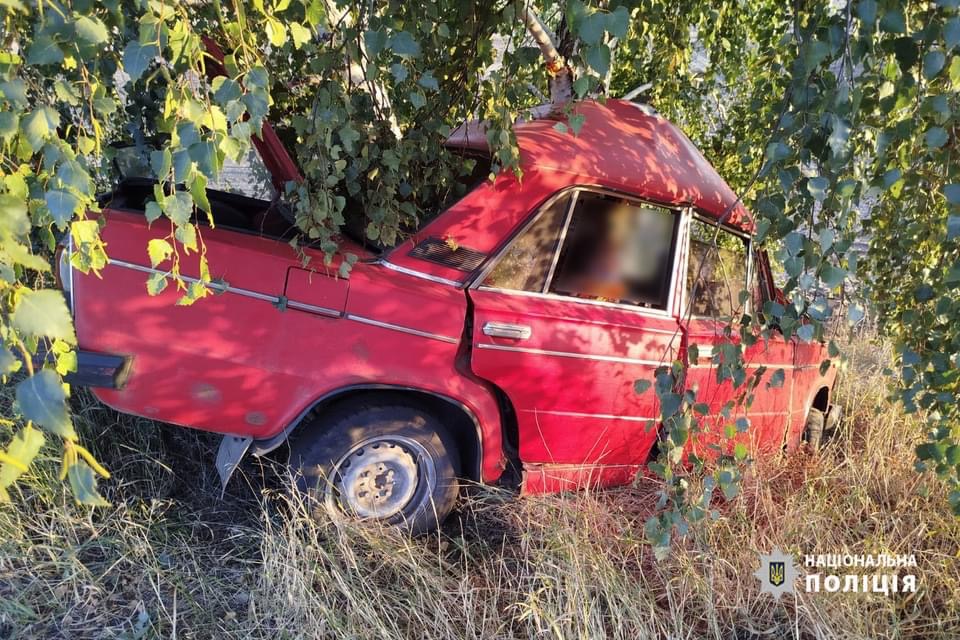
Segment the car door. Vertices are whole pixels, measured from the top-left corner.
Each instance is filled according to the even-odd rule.
[[[728,453],[735,442],[745,442],[753,452],[777,449],[782,442],[790,415],[791,389],[794,383],[794,345],[775,330],[761,333],[758,326],[750,331],[751,343],[743,348],[743,369],[735,364],[741,341],[738,323],[744,314],[761,314],[763,303],[770,298],[760,260],[752,260],[750,239],[746,234],[721,226],[694,215],[690,221],[686,283],[682,318],[687,344],[696,346],[697,361],[689,360],[685,385],[696,392],[696,401],[707,405],[709,413],[701,419],[707,431],[691,441],[690,449],[701,456],[713,457],[722,451]],[[736,386],[732,377],[744,375],[745,385]],[[725,330],[732,318],[735,324],[728,335]],[[751,390],[750,380],[758,381]]]
[[[497,385],[509,399],[516,413],[520,457],[528,474],[547,468],[573,485],[624,482],[646,459],[656,438],[656,399],[652,389],[639,396],[634,389],[635,380],[652,378],[655,368],[676,358],[680,339],[675,311],[672,307],[679,212],[636,202],[611,193],[575,189],[558,195],[543,205],[476,280],[468,292],[473,306],[473,322],[471,366],[475,374]]]

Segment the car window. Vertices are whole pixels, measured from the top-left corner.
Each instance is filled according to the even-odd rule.
[[[551,293],[582,298],[639,305],[648,308],[667,309],[676,233],[679,215],[669,209],[642,204],[609,195],[581,192],[577,199],[549,288]]]
[[[512,243],[482,284],[488,287],[542,293],[570,204],[571,194],[566,194],[546,204],[545,209],[538,213],[534,223],[520,234]]]
[[[748,245],[746,240],[728,231],[694,218],[691,228],[690,257],[687,278],[687,288],[690,298],[692,315],[720,318],[736,316],[745,311],[745,296],[740,294],[747,290],[748,258]]]

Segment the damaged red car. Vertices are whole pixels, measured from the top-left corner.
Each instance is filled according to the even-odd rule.
[[[175,306],[176,291],[149,296],[144,283],[152,269],[143,249],[150,239],[168,235],[164,223],[148,224],[143,211],[154,190],[150,180],[125,180],[102,201],[110,260],[100,277],[73,272],[65,255],[62,278],[74,315],[81,352],[75,382],[92,386],[98,399],[119,411],[224,435],[217,463],[224,482],[244,455],[263,455],[288,442],[291,468],[301,488],[334,512],[404,524],[414,532],[434,527],[453,507],[461,481],[496,482],[512,459],[522,471],[521,490],[530,493],[625,484],[645,468],[657,441],[658,402],[653,389],[637,394],[634,383],[677,359],[688,365],[685,383],[717,415],[736,393],[729,382],[718,383],[710,356],[729,318],[757,310],[778,295],[767,259],[751,240],[752,220],[733,192],[684,134],[646,106],[612,100],[578,103],[573,112],[586,117],[578,135],[562,132],[549,117],[516,125],[523,177],[504,171],[493,181],[482,179],[465,196],[397,246],[378,253],[346,234],[331,267],[306,267],[285,236],[290,227],[275,203],[213,190],[208,195],[217,225],[203,231],[208,260],[224,281],[221,293],[190,306]],[[775,336],[745,348],[746,366],[784,371],[782,386],[758,385],[744,436],[757,455],[796,447],[804,437],[817,437],[831,406],[835,368],[822,369],[824,345]],[[296,167],[268,129],[258,147],[277,185],[296,178]],[[447,143],[475,156],[486,153],[482,138],[460,130]],[[337,271],[346,252],[360,257],[345,278]],[[690,344],[699,345],[700,361],[687,363]],[[312,265],[323,265],[321,251],[307,248]],[[692,452],[707,445],[705,436],[687,444]]]

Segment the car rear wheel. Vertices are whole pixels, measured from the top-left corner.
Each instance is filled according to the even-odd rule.
[[[399,405],[379,406],[354,406],[337,408],[307,425],[291,444],[291,467],[299,489],[309,500],[313,508],[324,510],[333,517],[375,521],[397,526],[415,535],[434,530],[453,508],[458,492],[459,457],[455,444],[436,417],[417,408]]]
[[[825,417],[823,412],[815,408],[811,408],[807,416],[804,430],[803,439],[808,449],[812,452],[818,451],[822,443],[824,431]]]

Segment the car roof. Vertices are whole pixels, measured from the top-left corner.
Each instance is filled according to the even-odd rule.
[[[647,106],[610,98],[602,103],[591,99],[573,105],[566,132],[553,120],[542,119],[519,124],[515,130],[522,157],[522,166],[547,171],[574,174],[586,184],[592,183],[619,190],[652,202],[675,206],[689,206],[709,218],[749,231],[754,227],[752,217],[733,191],[702,154],[681,130]],[[583,117],[582,125],[575,135],[569,127],[572,117]]]

